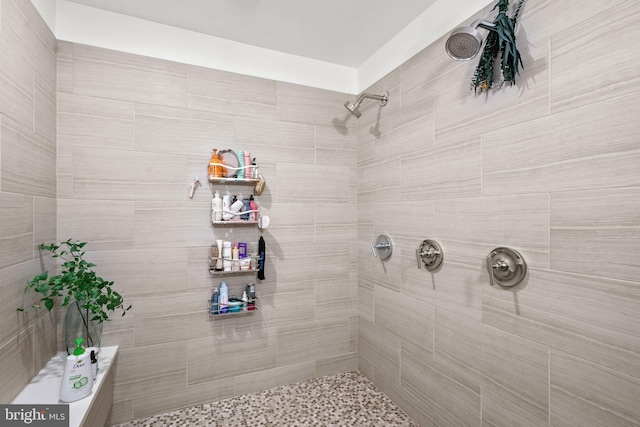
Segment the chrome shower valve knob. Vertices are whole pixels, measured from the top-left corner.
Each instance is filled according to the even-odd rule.
[[[489,276],[491,285],[499,284],[500,286],[507,287],[515,286],[523,280],[527,271],[527,266],[525,261],[521,254],[512,248],[504,247],[498,247],[489,253],[486,259],[486,266]]]
[[[441,264],[443,260],[443,250],[437,241],[429,239],[425,239],[420,245],[418,249],[416,249],[416,259],[419,270],[423,264],[428,271],[432,271],[438,268]]]

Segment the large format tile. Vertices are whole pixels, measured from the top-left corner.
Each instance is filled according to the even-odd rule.
[[[277,337],[278,341],[277,358],[278,366],[318,360],[350,353],[350,338],[347,318],[331,318],[279,327]]]
[[[0,348],[0,373],[3,380],[3,386],[0,390],[0,400],[4,402],[11,402],[16,397],[35,375],[33,355],[34,350],[33,333],[32,328],[14,336],[13,339]]]
[[[8,118],[3,116],[1,120],[2,125],[0,130],[1,140],[0,150],[2,154],[0,161],[2,171],[0,184],[3,191],[8,192],[27,194],[45,197],[56,197],[56,150],[55,141],[48,140]]]
[[[32,259],[34,254],[34,225],[33,227],[34,214],[33,197],[15,194],[0,192],[0,268],[6,267],[15,264]]]
[[[509,246],[519,251],[530,266],[549,267],[549,195],[527,195],[439,200],[435,201],[434,236],[446,249],[446,259],[454,262],[475,265],[479,269],[484,269],[485,258],[494,247]]]
[[[562,352],[551,351],[551,371],[550,376],[552,401],[550,418],[552,426],[574,426],[578,425],[601,426],[629,426],[638,425],[640,418],[640,407],[637,400],[640,395],[640,380],[602,367]]]
[[[551,267],[556,270],[640,282],[640,265],[637,261],[640,254],[640,248],[636,243],[640,237],[640,219],[637,214],[640,207],[640,188],[627,188],[551,194]]]
[[[358,319],[358,357],[367,360],[377,369],[383,372],[388,376],[392,378],[398,378],[400,374],[400,363],[401,341],[398,335],[387,330],[383,327],[368,321],[361,317]]]
[[[134,103],[65,93],[60,92],[57,99],[58,112],[57,116],[58,124],[58,144],[73,147],[83,147],[100,148],[116,150],[133,150],[135,140],[134,117]]]
[[[121,52],[76,44],[74,44],[74,66],[73,71],[74,93],[105,98],[169,106],[186,107],[187,99],[187,65]]]
[[[172,201],[185,200],[188,193],[189,184],[192,179],[187,172],[187,156],[175,154],[155,153],[75,147],[73,151],[73,194],[75,198],[86,199],[96,199]]]
[[[207,160],[211,153],[212,148],[222,149],[228,147],[233,143],[234,135],[234,124],[232,116],[180,108],[164,107],[145,104],[135,104],[135,150],[140,151],[161,153],[190,154],[196,154],[203,155]]]
[[[640,315],[637,308],[640,303],[640,289],[636,283],[537,269],[531,269],[527,286],[512,292],[485,285],[483,289],[483,322],[583,358],[640,378]]]
[[[503,194],[543,193],[561,191],[632,186],[640,184],[640,170],[637,166],[640,159],[638,147],[638,127],[636,119],[640,113],[640,100],[637,95],[629,94],[621,97],[554,114],[550,116],[509,126],[483,135],[483,164],[482,191],[484,195]]]
[[[401,183],[400,196],[401,200],[427,200],[479,196],[481,192],[481,173],[482,169],[481,146],[479,138],[475,138],[468,141],[436,148],[411,157],[403,158],[401,164]]]
[[[315,363],[312,361],[291,365],[283,366],[252,373],[236,376],[233,380],[233,393],[237,396],[255,392],[271,388],[295,383],[304,381],[314,377],[315,367]]]
[[[58,216],[58,234],[61,240],[73,239],[90,242],[90,250],[129,249],[133,248],[134,240],[134,202],[129,201],[103,200],[84,200],[60,199],[57,204]]]
[[[283,82],[276,82],[277,106],[277,116],[278,120],[288,121],[318,125],[323,126],[344,126],[344,117],[350,114],[344,109],[343,104],[347,100],[348,95],[340,93]]]
[[[347,203],[351,202],[350,186],[355,184],[355,171],[351,168],[344,166],[337,166],[315,165],[288,163],[279,163],[277,167],[277,202],[301,203],[318,202]]]
[[[155,392],[168,391],[186,384],[187,360],[186,345],[184,341],[173,343],[146,346],[129,349],[123,349],[119,351],[115,374],[115,396],[125,396],[129,398],[147,395],[151,389]],[[153,371],[154,375],[148,375],[149,371]]]
[[[547,420],[549,407],[548,374],[548,348],[540,344],[442,310],[437,308],[435,318],[435,340],[434,349],[436,358],[450,359],[482,375],[485,388],[493,383],[511,392],[512,398],[518,398],[522,406],[528,408],[529,415],[540,420]]]
[[[244,116],[264,117],[275,118],[276,112],[276,81],[223,71],[188,65],[187,70],[187,104],[190,109],[202,110]]]
[[[480,395],[464,387],[459,383],[421,362],[407,353],[403,351],[401,369],[401,383],[403,387],[418,398],[420,403],[426,406],[428,414],[435,420],[435,425],[452,426],[475,426],[480,425],[481,412],[480,408],[481,400]]]
[[[553,64],[551,78],[551,87],[552,91],[551,104],[552,111],[562,111],[583,106],[587,104],[637,91],[640,81],[636,71],[640,63],[640,47],[636,41],[640,40],[640,4],[633,1],[627,1],[615,7],[609,3],[611,8],[557,34],[552,40],[551,60]],[[612,31],[613,27],[624,30]]]
[[[260,371],[276,367],[278,344],[277,331],[273,328],[264,328],[248,329],[228,328],[216,321],[211,322],[212,337],[201,337],[188,341],[187,347],[188,379],[188,384],[192,385],[218,379],[233,377],[239,375]]]

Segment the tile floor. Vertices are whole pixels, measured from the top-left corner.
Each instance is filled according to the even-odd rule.
[[[408,415],[393,403],[365,377],[355,372],[348,372],[305,381],[250,394],[136,420],[117,427],[150,426],[173,426],[248,427],[253,426],[276,427],[309,427],[313,426],[332,427],[336,426],[353,427],[393,427],[398,426],[419,427]]]

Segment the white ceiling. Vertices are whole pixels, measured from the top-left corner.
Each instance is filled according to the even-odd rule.
[[[214,36],[238,42],[286,53],[356,68],[437,0],[324,0],[320,1],[302,0],[69,0],[71,2]]]

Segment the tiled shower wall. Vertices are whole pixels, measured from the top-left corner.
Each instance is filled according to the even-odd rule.
[[[371,101],[358,121],[358,207],[359,211],[358,368],[422,425],[620,426],[640,425],[640,121],[640,61],[640,3],[636,1],[524,2],[518,35],[525,68],[514,86],[484,95],[475,95],[468,85],[476,62],[458,63],[446,56],[443,37],[367,90],[376,93],[390,91],[390,103],[381,109]],[[525,282],[513,288],[490,287],[485,265],[485,256],[497,246],[512,246],[523,254],[530,268]],[[425,238],[437,239],[444,248],[444,264],[438,272],[418,270],[414,251]],[[390,234],[396,246],[392,257],[383,264],[371,257],[368,243],[380,233]],[[485,16],[489,8],[469,19]]]
[[[75,44],[60,41],[58,55],[58,237],[88,240],[89,257],[100,275],[114,281],[134,309],[107,325],[103,345],[119,344],[112,424],[182,407],[356,368],[357,218],[356,190],[357,138],[354,122],[345,122],[347,95]],[[267,247],[266,280],[256,285],[261,309],[253,316],[210,321],[206,305],[213,289],[220,282],[208,276],[208,248],[217,238],[234,241],[258,241],[259,234],[255,226],[211,227],[210,218],[212,191],[250,194],[250,186],[210,187],[206,182],[206,171],[212,147],[251,151],[267,181],[266,191],[255,199],[272,224],[264,233]],[[226,279],[233,294],[256,276],[239,276]],[[196,176],[204,183],[189,200],[189,185]]]
[[[50,256],[40,257],[39,243],[55,241],[56,235],[56,121],[55,94],[56,80],[55,39],[30,2],[25,0],[1,0],[0,5],[0,380],[0,402],[9,404],[56,350],[56,314],[30,309],[21,314],[15,310],[22,306],[28,307],[35,302],[33,293],[24,293],[25,286],[33,276],[42,272],[45,266],[56,269]]]

